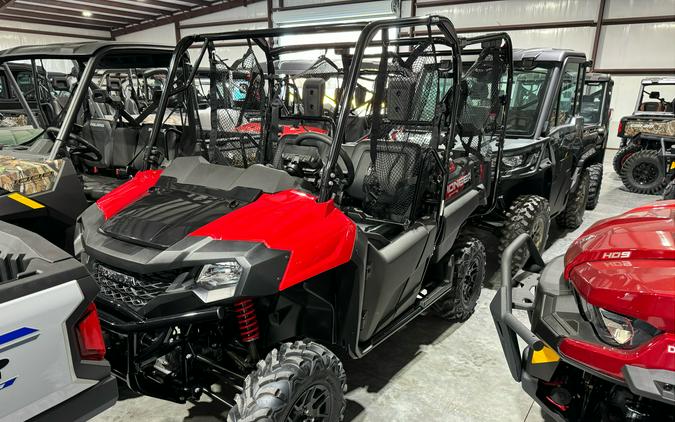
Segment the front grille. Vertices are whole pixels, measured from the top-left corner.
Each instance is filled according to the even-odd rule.
[[[122,302],[133,308],[139,308],[144,306],[151,300],[165,291],[176,279],[181,274],[187,270],[182,269],[158,272],[147,274],[137,274],[118,270],[95,262],[93,274],[101,289],[100,294],[115,302]]]

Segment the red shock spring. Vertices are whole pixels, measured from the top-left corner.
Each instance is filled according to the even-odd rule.
[[[249,343],[256,340],[260,337],[259,327],[255,310],[254,304],[252,299],[240,299],[235,304],[236,317],[237,317],[241,338],[243,342]]]

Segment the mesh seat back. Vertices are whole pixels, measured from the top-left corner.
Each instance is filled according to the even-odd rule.
[[[363,206],[366,212],[375,217],[403,223],[411,218],[415,203],[417,189],[422,167],[422,149],[420,145],[411,142],[377,141],[376,148],[375,160],[371,165],[363,183],[365,197]]]

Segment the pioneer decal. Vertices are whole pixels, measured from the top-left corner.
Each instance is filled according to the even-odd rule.
[[[468,173],[459,177],[451,181],[447,184],[446,191],[445,200],[449,199],[455,196],[463,190],[465,186],[471,182],[471,175],[472,174]]]

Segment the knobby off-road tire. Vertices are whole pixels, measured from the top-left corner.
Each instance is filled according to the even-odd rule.
[[[431,309],[434,314],[449,321],[456,321],[461,322],[465,321],[474,313],[485,277],[486,267],[486,254],[484,245],[479,239],[472,237],[462,237],[457,240],[452,252],[454,260],[453,288],[433,305]]]
[[[559,226],[573,230],[577,228],[582,224],[584,214],[588,200],[590,184],[590,173],[588,169],[585,169],[582,174],[576,190],[569,195],[566,206],[563,212],[557,216],[557,222]]]
[[[628,145],[619,149],[615,155],[613,159],[613,167],[615,172],[619,175],[621,174],[621,170],[625,161],[636,152],[641,150],[640,146],[633,144]]]
[[[535,195],[524,195],[516,198],[511,205],[507,213],[507,219],[499,234],[500,238],[499,241],[498,250],[501,258],[504,251],[520,234],[527,233],[531,236],[540,252],[543,252],[548,238],[550,223],[550,207],[548,202],[545,198]],[[525,245],[514,253],[512,267],[512,275],[515,275],[523,266],[529,257],[530,253]]]
[[[657,194],[661,193],[666,185],[667,181],[665,177],[665,168],[659,156],[659,152],[655,150],[642,150],[635,153],[624,163],[621,173],[621,178],[625,187],[632,192],[643,194]]]
[[[592,165],[588,167],[590,178],[590,182],[588,194],[588,199],[586,205],[586,210],[594,210],[597,206],[599,199],[602,184],[603,172],[603,163],[597,163]]]
[[[243,391],[235,396],[235,406],[230,410],[227,418],[228,422],[273,422],[291,420],[313,420],[317,422],[330,422],[342,420],[346,404],[344,396],[346,389],[346,376],[342,363],[331,351],[317,343],[297,341],[282,344],[279,349],[273,349],[266,358],[258,363],[256,370],[246,377]]]
[[[673,179],[666,187],[663,192],[663,196],[662,197],[663,200],[675,200],[675,179]]]

